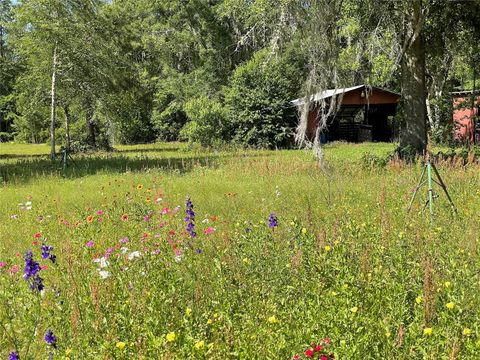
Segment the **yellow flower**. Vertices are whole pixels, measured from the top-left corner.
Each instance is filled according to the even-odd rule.
[[[125,342],[118,342],[117,341],[116,346],[119,350],[123,350],[125,348],[126,344]]]
[[[249,264],[249,262],[250,262],[248,258],[245,257],[245,259],[244,257],[242,261],[244,262],[242,263]]]
[[[451,282],[447,281],[444,283],[445,288],[449,288],[451,286]]]
[[[430,326],[430,328],[424,328],[423,333],[423,334],[427,336],[431,336],[433,332],[433,330]]]
[[[201,341],[197,341],[194,346],[195,349],[198,350],[202,349],[203,348],[205,344],[203,340]]]
[[[138,184],[137,187],[138,190],[142,190],[143,189],[143,185],[142,184]]]
[[[326,252],[329,252],[331,249],[332,248],[328,245],[327,244],[324,248]]]
[[[302,228],[301,232],[303,232],[301,233],[305,235],[307,233],[307,229],[306,228]]]
[[[295,222],[293,221],[291,221],[290,224],[291,226],[295,226]]]
[[[144,200],[148,203],[152,202],[151,201],[150,197],[148,197]]]
[[[417,304],[421,304],[423,299],[422,296],[417,296],[415,300]]]
[[[268,322],[272,324],[278,323],[278,321],[275,316],[276,315],[272,315],[272,316],[268,318]]]
[[[65,351],[65,355],[67,355],[67,356],[71,354],[72,350],[73,349],[67,348]]]
[[[192,309],[191,308],[187,308],[186,311],[186,316],[189,317],[190,317],[192,313]]]
[[[175,332],[171,332],[167,334],[166,337],[167,341],[170,342],[174,342],[176,338],[176,336]]]
[[[358,307],[354,306],[356,307],[352,307],[350,310],[353,314],[357,313],[358,309]]]
[[[446,307],[450,310],[454,309],[455,305],[453,302],[450,302],[446,304]]]
[[[464,328],[463,331],[463,335],[466,336],[470,336],[472,332],[471,329],[467,328]]]
[[[212,319],[208,319],[207,322],[208,326],[209,325],[213,323],[213,320]]]
[[[334,291],[331,291],[331,295],[334,296],[338,295],[338,293]]]
[[[386,332],[385,334],[388,339],[391,335],[391,332],[387,331]]]

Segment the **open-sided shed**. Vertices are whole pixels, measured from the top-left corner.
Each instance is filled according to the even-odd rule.
[[[334,101],[337,106],[337,111],[327,119],[327,128],[322,134],[321,138],[322,142],[341,140],[352,142],[373,141],[391,141],[393,136],[393,115],[395,115],[397,104],[400,98],[399,94],[385,89],[364,85],[359,85],[354,87],[325,90],[312,96],[310,100],[310,110],[308,116],[307,133],[308,139],[313,140],[319,121],[320,104],[323,100],[328,107]],[[304,97],[292,101],[292,104],[298,107],[303,106],[305,102]]]

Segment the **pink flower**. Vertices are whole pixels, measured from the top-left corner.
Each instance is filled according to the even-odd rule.
[[[18,272],[19,270],[19,266],[17,265],[14,266],[9,269],[9,270],[11,274],[14,274]]]
[[[149,215],[145,215],[143,219],[145,221],[143,222],[148,222],[150,220],[150,216]]]
[[[97,215],[103,215],[104,214],[103,210],[98,210],[97,213]]]
[[[171,212],[169,208],[167,207],[165,208],[161,211],[162,216],[163,215],[167,214]]]
[[[123,244],[125,244],[129,242],[129,238],[127,237],[125,237],[119,240],[119,242]]]
[[[293,358],[295,360],[300,359],[300,356],[298,355],[294,355]]]
[[[99,217],[98,220],[100,222],[104,221],[103,220],[103,217]]]
[[[316,352],[320,352],[318,351],[322,350],[323,347],[320,345],[318,345],[314,347],[314,351]]]
[[[215,230],[213,227],[207,227],[204,231],[204,233],[208,235],[212,234]]]
[[[45,270],[49,267],[46,265],[41,265],[40,268],[41,270]]]
[[[159,228],[163,228],[166,224],[165,220],[164,222],[163,222],[159,224]]]
[[[321,355],[320,360],[328,360],[328,356],[325,355]]]
[[[7,264],[4,262],[0,262],[0,268],[2,268],[6,266]]]
[[[305,352],[305,356],[309,358],[312,358],[313,357],[313,353],[314,353],[312,349],[307,349]]]
[[[86,243],[86,247],[91,248],[95,245],[94,244],[93,240],[91,240]]]

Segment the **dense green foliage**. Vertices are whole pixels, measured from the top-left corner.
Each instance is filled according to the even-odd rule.
[[[64,146],[70,137],[71,143],[95,147],[102,143],[132,143],[182,139],[207,145],[231,142],[245,146],[272,147],[291,144],[292,131],[297,122],[294,112],[287,110],[290,100],[322,88],[366,83],[400,90],[398,58],[401,54],[403,14],[409,10],[410,1],[386,2],[374,0],[338,1],[317,0],[306,3],[289,0],[276,1],[214,0],[113,0],[21,0],[12,5],[11,0],[0,0],[0,138],[43,143],[49,138],[52,100],[52,74],[55,73],[56,140]],[[423,3],[425,18],[422,30],[426,43],[426,76],[428,91],[429,120],[433,138],[441,140],[448,131],[444,126],[450,119],[448,91],[457,88],[472,89],[477,78],[479,33],[478,14],[480,7],[478,0],[466,2],[428,0]],[[216,131],[206,135],[213,125]]]
[[[404,212],[421,171],[420,164],[408,166],[394,161],[382,168],[365,167],[365,154],[382,159],[395,148],[393,144],[329,145],[324,149],[332,163],[327,174],[319,171],[313,156],[301,151],[243,151],[236,154],[182,152],[178,143],[143,146],[121,146],[117,153],[74,155],[75,164],[63,172],[48,167],[48,147],[37,145],[2,145],[0,163],[11,175],[3,186],[0,211],[0,357],[6,360],[10,351],[17,350],[22,358],[44,359],[53,351],[54,358],[179,359],[291,359],[296,353],[302,355],[309,345],[327,337],[332,339],[327,351],[338,359],[442,358],[477,359],[480,346],[480,317],[478,257],[478,222],[472,221],[480,204],[478,164],[446,162],[438,166],[460,211],[454,218],[442,193],[436,201],[433,225],[422,211],[426,189],[409,216]],[[45,287],[43,296],[31,291],[23,275],[25,252],[30,249],[43,268],[40,272]],[[185,199],[189,195],[194,205],[196,238],[191,239],[185,229]],[[41,258],[41,243],[55,247],[56,263]],[[46,344],[43,338],[48,328],[57,336],[57,350]],[[279,226],[269,229],[269,214],[274,212]],[[92,261],[109,254],[108,264]]]

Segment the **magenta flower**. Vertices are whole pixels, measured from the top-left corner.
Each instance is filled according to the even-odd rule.
[[[0,268],[2,268],[6,266],[7,264],[4,262],[0,262]]]
[[[94,244],[93,240],[91,240],[86,243],[86,247],[91,248],[95,245]]]
[[[204,231],[204,233],[208,235],[212,234],[215,230],[213,227],[207,227]]]

